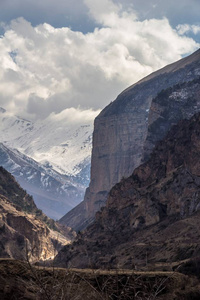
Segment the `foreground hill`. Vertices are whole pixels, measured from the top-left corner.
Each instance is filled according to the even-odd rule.
[[[164,300],[168,299],[179,300],[199,300],[200,294],[200,287],[197,278],[191,278],[185,275],[174,272],[135,272],[127,270],[110,271],[94,270],[59,269],[41,268],[31,266],[23,262],[19,261],[0,259],[0,298],[3,300],[20,299],[35,300],[56,300],[60,299],[67,300],[113,300],[117,299],[124,300],[132,300],[151,299]]]
[[[26,259],[27,255],[29,255],[31,261],[34,260],[46,259],[54,256],[59,249],[64,245],[70,242],[73,237],[73,232],[68,228],[63,227],[42,213],[42,211],[37,209],[32,197],[27,194],[19,185],[15,180],[13,176],[0,166],[0,257],[6,257],[20,259]]]
[[[98,268],[117,268],[122,267],[130,268],[134,267],[139,268],[149,267],[150,269],[175,267],[193,257],[198,261],[200,254],[200,113],[188,120],[181,121],[169,131],[165,139],[158,144],[147,162],[138,167],[129,178],[125,178],[111,189],[105,206],[96,215],[95,222],[87,228],[84,232],[79,234],[77,240],[71,245],[64,247],[59,253],[56,260],[58,264],[84,268],[92,265]]]
[[[181,119],[189,118],[196,113],[200,111],[200,84],[199,80],[200,72],[200,49],[191,55],[160,70],[150,75],[127,89],[118,96],[116,100],[106,107],[95,120],[94,128],[92,158],[91,167],[91,179],[89,187],[85,193],[84,201],[63,217],[60,222],[69,226],[77,230],[82,230],[93,221],[95,214],[105,203],[109,190],[124,176],[130,176],[134,169],[147,159],[157,141],[161,140],[166,134],[169,129]]]

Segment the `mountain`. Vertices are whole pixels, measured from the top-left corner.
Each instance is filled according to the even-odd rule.
[[[164,140],[158,143],[148,161],[137,167],[130,177],[123,179],[111,189],[105,206],[96,215],[95,221],[83,232],[79,234],[77,239],[72,245],[66,246],[60,251],[56,259],[57,264],[82,268],[93,266],[97,268],[143,268],[163,270],[175,268],[182,263],[189,263],[193,258],[193,266],[190,262],[190,268],[198,269],[200,253],[200,141],[200,112],[188,120],[182,120],[170,130]]]
[[[64,245],[70,242],[73,237],[73,233],[71,229],[62,227],[57,223],[46,216],[36,206],[32,197],[27,194],[19,185],[11,174],[7,172],[4,168],[0,167],[0,244],[0,257],[8,257],[22,260],[26,259],[28,254],[30,261],[45,259],[55,256],[56,252]]]
[[[153,148],[157,142],[163,138],[172,125],[176,124],[180,119],[189,118],[195,113],[200,111],[199,95],[200,57],[200,49],[193,54],[158,71],[153,73],[124,91],[118,96],[116,100],[107,106],[98,116],[95,120],[94,127],[92,156],[91,167],[91,179],[89,187],[86,191],[83,203],[82,202],[63,217],[60,222],[69,226],[77,230],[81,230],[85,228],[94,220],[95,212],[99,210],[105,203],[109,190],[124,177],[130,176],[134,169],[142,162],[147,160]]]
[[[85,188],[84,185],[79,184],[70,177],[59,173],[48,167],[38,163],[34,160],[16,150],[12,150],[0,143],[0,162],[2,166],[12,174],[23,188],[27,190],[27,192],[33,196],[37,206],[46,214],[50,217],[54,219],[59,219],[63,214],[63,212],[69,211],[76,204],[78,204],[83,197]]]
[[[1,152],[0,163],[11,172],[28,192],[33,195],[39,208],[45,211],[46,214],[55,219],[58,219],[80,202],[83,198],[85,189],[89,184],[90,172],[90,164],[93,124],[89,121],[81,125],[74,123],[70,126],[64,118],[50,117],[42,121],[29,121],[17,116],[9,114],[5,109],[1,108],[0,113],[1,134],[0,137],[1,146],[0,151]]]

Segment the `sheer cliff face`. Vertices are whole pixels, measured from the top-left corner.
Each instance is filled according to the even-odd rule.
[[[119,95],[117,99],[105,108],[96,119],[94,128],[91,173],[91,181],[85,195],[84,201],[61,219],[61,222],[78,230],[83,229],[93,220],[96,211],[105,204],[108,192],[114,184],[120,181],[122,177],[128,177],[139,164],[148,158],[155,144],[164,137],[167,131],[182,118],[189,118],[196,112],[200,111],[199,96],[199,82],[191,83],[192,96],[190,95],[188,83],[200,77],[200,49],[192,55],[162,69],[154,73],[127,89]],[[160,94],[162,90],[167,90],[163,103],[163,98]],[[171,116],[168,122],[168,116]]]
[[[141,121],[144,113],[143,109],[133,116],[133,113],[129,112],[128,113],[120,114],[120,117],[115,115],[102,117],[95,120],[95,127],[92,159],[91,180],[90,186],[88,192],[93,195],[96,199],[93,203],[96,206],[95,209],[102,206],[105,202],[105,197],[112,186],[121,180],[122,176],[126,177],[132,173],[134,167],[140,162],[141,158],[143,141],[145,141],[146,123]],[[95,207],[88,206],[88,209],[92,211]]]
[[[56,260],[58,264],[77,267],[90,267],[92,263],[98,268],[116,268],[123,267],[132,268],[133,263],[140,268],[146,266],[148,254],[148,266],[154,268],[161,266],[164,267],[179,264],[186,259],[199,257],[200,249],[200,180],[200,113],[187,120],[183,120],[171,129],[163,141],[159,142],[153,151],[148,161],[136,168],[132,175],[114,186],[109,193],[106,205],[96,215],[95,221],[82,233],[78,235],[76,242],[60,251]]]

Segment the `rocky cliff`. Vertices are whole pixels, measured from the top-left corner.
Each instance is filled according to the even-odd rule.
[[[28,195],[19,185],[15,180],[13,176],[0,166],[0,257],[6,257],[18,259],[26,259],[28,254],[31,261],[50,258],[54,256],[60,248],[71,240],[72,236],[70,229],[61,228],[56,222],[47,217],[39,210],[37,208],[31,196]]]
[[[86,192],[84,201],[63,217],[60,222],[79,230],[83,229],[94,220],[95,212],[101,208],[105,203],[108,192],[112,186],[121,180],[121,178],[129,176],[138,165],[149,157],[149,155],[157,141],[164,137],[169,128],[183,118],[189,118],[196,112],[200,111],[199,96],[200,56],[200,49],[193,54],[150,75],[127,89],[118,96],[116,100],[106,107],[95,120],[94,128],[91,170],[91,179],[89,187]]]
[[[96,215],[95,222],[87,228],[84,232],[79,234],[75,243],[61,250],[57,258],[57,263],[78,267],[94,266],[99,268],[106,267],[117,268],[122,267],[131,268],[136,267],[140,268],[148,265],[150,268],[173,267],[192,258],[199,259],[200,253],[200,184],[200,113],[190,119],[181,121],[171,129],[164,140],[158,143],[148,161],[137,168],[129,178],[123,180],[111,189],[105,206]]]

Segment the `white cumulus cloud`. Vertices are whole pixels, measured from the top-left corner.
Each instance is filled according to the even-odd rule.
[[[197,49],[199,45],[191,38],[186,37],[181,27],[173,30],[166,18],[139,21],[135,12],[131,10],[125,12],[120,5],[108,0],[85,0],[91,15],[101,26],[92,32],[85,34],[81,32],[73,31],[69,27],[57,28],[45,23],[34,27],[23,18],[17,19],[6,25],[4,34],[0,39],[0,105],[12,112],[32,118],[46,118],[53,113],[58,114],[65,110],[72,113],[72,108],[78,111],[78,116],[82,110],[87,114],[92,110],[96,111],[102,108],[115,98],[122,90],[153,71],[181,58],[182,56],[190,53]]]

